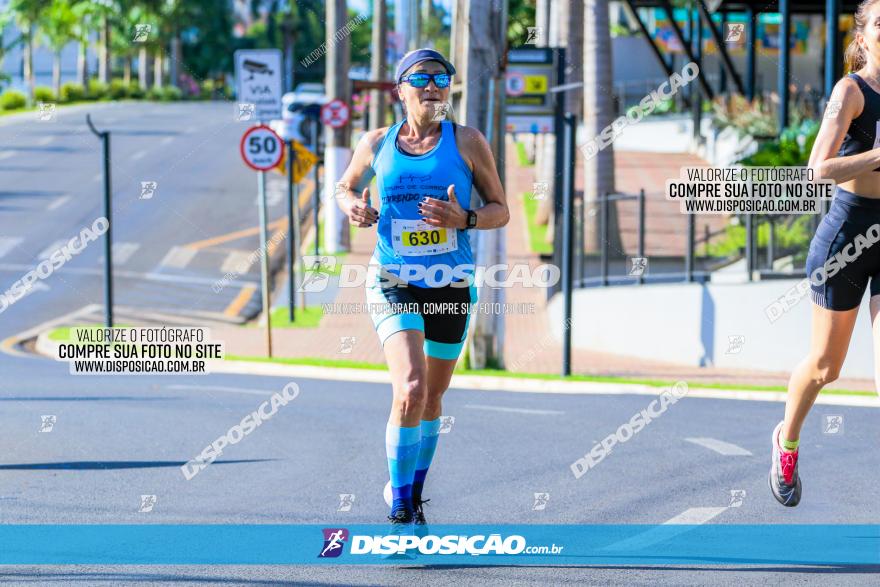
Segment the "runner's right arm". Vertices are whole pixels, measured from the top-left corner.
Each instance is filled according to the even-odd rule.
[[[339,206],[348,217],[351,223],[359,227],[368,227],[373,225],[378,219],[379,212],[369,204],[369,183],[375,175],[371,166],[372,160],[381,143],[382,138],[388,128],[383,128],[367,132],[362,136],[355,150],[350,163],[337,185],[336,194],[336,199]]]
[[[856,82],[850,78],[844,78],[836,84],[828,104],[840,104],[841,108],[835,115],[828,114],[824,117],[810,156],[809,167],[814,170],[815,179],[830,179],[839,184],[880,167],[880,148],[872,149],[860,154],[838,157],[837,154],[853,120],[860,115],[864,107],[864,97]]]

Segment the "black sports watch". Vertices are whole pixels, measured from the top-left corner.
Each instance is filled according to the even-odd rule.
[[[477,216],[476,212],[472,210],[467,210],[467,222],[466,229],[476,228],[477,222]]]

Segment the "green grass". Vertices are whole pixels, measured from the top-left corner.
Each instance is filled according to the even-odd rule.
[[[323,311],[321,306],[306,306],[305,310],[297,306],[295,313],[295,322],[290,322],[287,306],[274,309],[271,314],[271,324],[273,328],[314,328],[318,327],[323,316]],[[250,322],[245,327],[257,327],[257,322]]]
[[[71,330],[76,328],[93,330],[97,330],[105,328],[105,325],[91,324],[91,325],[59,327],[51,331],[48,336],[49,339],[54,341],[75,342],[77,341],[71,339]],[[113,327],[122,328],[128,328],[132,325],[124,324],[117,324]],[[86,344],[88,343],[82,342],[81,344]]]
[[[521,167],[533,167],[534,163],[530,162],[524,143],[517,141],[516,144],[518,163]]]
[[[488,376],[516,379],[535,379],[542,380],[630,384],[638,384],[661,388],[673,385],[673,381],[606,376],[576,375],[565,377],[559,375],[540,373],[516,373],[495,369],[477,370],[458,368],[454,372],[461,375]],[[384,370],[388,367],[384,364],[343,360],[315,358],[280,358],[254,357],[227,355],[225,360],[241,361],[265,362],[279,364],[315,366],[333,368],[345,368],[375,370]],[[687,382],[690,387],[698,388],[766,392],[786,392],[785,386],[768,386]],[[874,396],[876,392],[838,389],[821,391],[825,395],[841,395]]]
[[[549,225],[537,225],[535,222],[539,201],[534,198],[532,192],[527,192],[524,196],[524,205],[529,237],[530,248],[532,252],[540,254],[549,254],[553,252],[553,247],[551,243],[546,242],[546,236]]]

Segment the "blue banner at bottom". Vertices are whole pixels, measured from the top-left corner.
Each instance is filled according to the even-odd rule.
[[[433,525],[394,531],[387,525],[148,525],[0,525],[0,565],[98,564],[179,565],[219,564],[270,565],[305,564],[532,565],[664,565],[691,564],[880,565],[880,525]]]

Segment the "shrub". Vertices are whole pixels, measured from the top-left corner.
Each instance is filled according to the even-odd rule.
[[[5,110],[12,110],[26,107],[27,100],[26,96],[21,92],[14,90],[7,90],[2,94],[0,94],[0,109]]]
[[[67,82],[60,87],[60,100],[63,102],[73,102],[83,100],[85,97],[85,90],[82,84],[71,82]]]
[[[182,99],[182,91],[178,88],[174,86],[166,86],[163,90],[162,94],[160,98],[163,101],[178,101]]]
[[[108,92],[111,99],[118,100],[128,97],[128,92],[129,86],[122,79],[115,79],[111,81]]]
[[[201,99],[213,99],[216,86],[214,80],[208,79],[201,82]]]
[[[131,82],[128,87],[127,91],[130,98],[137,99],[141,99],[145,96],[145,91],[141,88],[138,82]]]
[[[149,88],[146,92],[145,96],[147,100],[151,100],[154,101],[162,99],[163,93],[162,88],[154,87]]]
[[[51,88],[42,86],[34,88],[34,102],[56,102],[57,100],[55,93]]]
[[[93,79],[88,81],[88,96],[92,99],[99,100],[107,97],[109,89],[107,84],[95,79]]]

